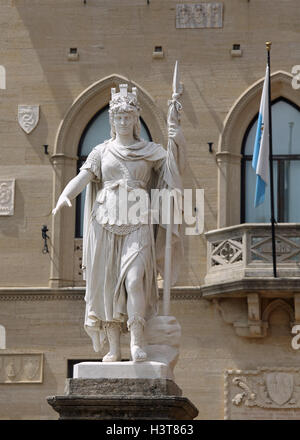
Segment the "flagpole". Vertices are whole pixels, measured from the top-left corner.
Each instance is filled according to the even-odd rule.
[[[270,54],[272,42],[266,42],[267,54],[267,60],[269,69],[268,78],[268,98],[269,132],[269,154],[270,176],[270,194],[271,214],[271,218],[272,244],[273,270],[273,276],[277,278],[276,261],[276,250],[275,227],[274,204],[274,199],[273,176],[273,159],[272,136],[272,124],[271,101],[271,91],[270,68]]]

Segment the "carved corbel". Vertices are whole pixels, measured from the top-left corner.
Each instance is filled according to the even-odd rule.
[[[295,320],[294,324],[300,324],[300,294],[295,294],[294,297],[294,316]]]
[[[248,313],[248,325],[250,333],[250,336],[255,337],[262,337],[266,335],[266,330],[267,326],[261,319],[261,299],[258,293],[252,293],[247,295]]]
[[[245,319],[239,320],[230,319],[230,316],[226,316],[226,315],[218,300],[215,299],[214,302],[216,304],[217,308],[225,322],[232,324],[234,328],[237,335],[240,336],[250,338],[260,338],[266,336],[266,331],[268,327],[268,323],[262,319],[261,314],[261,299],[258,293],[249,293],[247,296],[247,315],[245,315]]]

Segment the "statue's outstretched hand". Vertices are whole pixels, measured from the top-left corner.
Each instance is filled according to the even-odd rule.
[[[61,195],[58,200],[56,207],[52,210],[52,215],[55,215],[62,207],[67,206],[71,207],[72,205],[70,200],[67,196],[63,195]]]

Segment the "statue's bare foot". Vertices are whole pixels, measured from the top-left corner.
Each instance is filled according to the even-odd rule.
[[[139,362],[146,361],[147,359],[147,355],[145,351],[141,349],[142,348],[137,345],[132,345],[131,348],[131,354],[133,362]]]
[[[119,353],[115,353],[109,352],[103,357],[102,362],[114,362],[121,361],[121,354]]]

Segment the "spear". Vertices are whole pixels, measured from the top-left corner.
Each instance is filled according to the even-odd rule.
[[[166,230],[166,240],[165,253],[164,272],[163,295],[163,315],[169,315],[170,309],[170,300],[171,278],[172,250],[172,235],[174,220],[174,204],[173,197],[169,197],[168,200],[169,205],[168,208],[168,222]],[[172,99],[168,101],[169,108],[168,109],[168,115],[167,119],[168,133],[170,128],[175,128],[180,126],[180,117],[179,113],[182,107],[178,99],[182,93],[182,87],[179,82],[179,76],[178,61],[176,61],[173,76]],[[176,151],[178,150],[174,139],[169,134],[167,147],[168,151],[168,158],[177,157]]]

